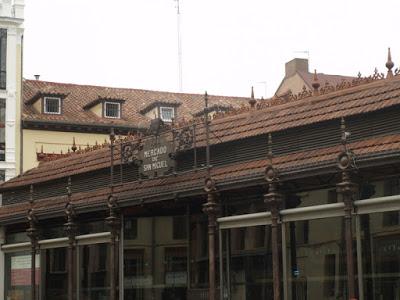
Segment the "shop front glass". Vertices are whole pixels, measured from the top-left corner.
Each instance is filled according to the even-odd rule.
[[[390,212],[376,213],[360,216],[363,279],[364,295],[364,300],[379,300],[383,299],[400,300],[400,211],[388,211]]]
[[[67,249],[64,247],[58,248],[43,250],[41,252],[41,260],[42,264],[41,269],[46,271],[41,273],[41,290],[40,294],[42,295],[41,299],[48,300],[66,300],[68,295],[67,296],[68,280],[68,271],[67,267],[68,263],[67,258]]]
[[[273,298],[272,254],[271,249],[271,226],[258,226],[228,229],[222,231],[223,247],[223,255],[224,259],[223,264],[223,298],[232,300],[269,299]]]
[[[346,252],[344,232],[344,217],[297,221],[284,224],[286,232],[287,285],[288,297],[289,300],[339,299],[343,300],[348,299],[347,295],[346,266]]]
[[[6,276],[5,287],[5,300],[20,300],[31,299],[31,257],[30,252],[19,252],[13,253],[5,254],[5,272]],[[36,283],[38,287],[40,283],[40,256],[36,254]],[[39,293],[37,293],[37,299],[39,299]]]
[[[152,299],[159,300],[182,300],[187,298],[188,271],[188,249],[187,245],[188,225],[186,216],[161,216],[159,217],[143,217],[137,218],[129,217],[125,217],[124,224],[124,247],[123,251],[124,259],[124,299],[128,300],[143,300]]]
[[[100,243],[102,244],[83,245],[79,247],[79,300],[105,300],[109,299],[110,291],[110,274],[109,269],[110,261],[110,244],[106,243]]]

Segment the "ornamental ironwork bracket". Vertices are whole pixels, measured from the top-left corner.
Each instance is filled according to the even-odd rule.
[[[140,152],[143,148],[143,146],[140,139],[136,141],[132,141],[122,142],[121,145],[121,163],[124,164],[133,164],[139,166],[141,165],[142,161],[140,158]]]

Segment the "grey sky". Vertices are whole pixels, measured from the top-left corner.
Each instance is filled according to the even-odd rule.
[[[380,0],[293,1],[285,0],[274,1],[262,0],[180,0],[182,15],[183,81],[183,91],[201,93],[205,90],[212,94],[249,96],[251,86],[255,85],[257,97],[264,96],[264,85],[258,82],[267,82],[268,97],[274,92],[284,74],[284,63],[296,56],[304,58],[308,55],[294,52],[308,50],[310,54],[310,69],[316,68],[318,72],[355,76],[360,70],[363,75],[371,74],[376,66],[381,72],[386,71],[385,66],[387,47],[391,46],[395,69],[400,63],[400,39],[397,35],[399,26],[398,16],[400,1]],[[33,74],[41,74],[42,80],[101,85],[173,91],[178,89],[176,1],[169,0],[26,0],[25,29],[24,78],[33,78]]]

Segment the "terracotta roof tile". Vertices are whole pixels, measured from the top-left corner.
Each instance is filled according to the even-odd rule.
[[[178,116],[189,118],[195,113],[203,109],[204,103],[204,96],[200,94],[196,94],[165,92],[122,88],[114,88],[98,86],[70,84],[50,82],[34,80],[24,80],[23,85],[24,99],[23,120],[28,121],[46,121],[61,122],[75,124],[110,124],[133,127],[148,127],[149,119],[140,113],[139,111],[157,101],[167,103],[180,103],[178,110]],[[60,115],[43,114],[34,110],[29,101],[39,93],[58,93],[67,95],[63,101],[63,113]],[[84,108],[100,98],[104,99],[109,98],[126,100],[122,107],[122,119],[109,119],[100,117]],[[248,98],[240,97],[214,96],[209,96],[210,105],[219,105],[237,107],[243,105],[247,105]]]
[[[316,97],[305,98],[301,100],[268,107],[218,119],[212,120],[210,128],[212,134],[210,135],[211,143],[220,143],[287,129],[358,114],[362,114],[386,108],[400,104],[400,75],[390,80],[382,80]],[[103,168],[109,166],[110,156],[108,148],[98,150],[83,154],[75,155],[55,161],[43,163],[38,167],[25,173],[21,176],[4,183],[0,188],[9,188],[21,185],[31,184]],[[205,142],[204,126],[201,122],[197,127],[197,146],[204,146]],[[34,85],[44,83],[33,81]],[[148,91],[138,91],[138,93],[145,93]],[[201,95],[197,95],[201,103]],[[118,149],[115,154],[118,156]],[[115,162],[118,163],[118,157]]]
[[[196,188],[202,188],[204,181],[206,171],[203,169],[196,172],[190,172],[174,176],[162,177],[155,179],[138,182],[131,182],[115,187],[115,193],[120,200],[126,197],[144,198],[151,197],[160,193],[173,193]],[[342,149],[340,145],[337,146],[324,148],[275,157],[273,160],[274,165],[283,176],[290,171],[322,165],[334,165],[338,155]],[[394,151],[400,155],[400,134],[373,138],[348,144],[349,148],[355,153],[357,161],[369,155],[382,154]],[[212,169],[212,175],[218,184],[231,181],[236,178],[240,178],[257,175],[262,178],[267,161],[263,159],[220,167]],[[77,207],[82,207],[89,205],[98,205],[105,206],[107,197],[110,191],[109,188],[103,188],[92,191],[77,193],[72,195],[72,200]],[[61,196],[35,201],[35,209],[39,212],[50,211],[63,208],[66,200],[66,196]],[[25,214],[30,205],[26,202],[24,203],[9,205],[0,207],[0,216],[3,220],[16,215]]]

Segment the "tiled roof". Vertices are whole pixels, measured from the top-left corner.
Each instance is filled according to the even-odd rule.
[[[135,128],[139,127],[148,127],[149,119],[141,114],[140,110],[150,105],[155,102],[172,103],[180,103],[178,110],[178,117],[191,118],[192,114],[202,110],[204,106],[204,96],[200,94],[196,94],[165,92],[122,88],[114,88],[98,86],[70,84],[50,82],[35,80],[24,80],[23,85],[24,105],[22,117],[24,121],[47,121],[64,123],[69,124],[113,124]],[[110,119],[99,117],[89,110],[84,109],[100,99],[115,99],[126,100],[122,107],[122,119]],[[47,94],[52,95],[63,95],[63,113],[60,115],[52,114],[43,114],[36,111],[32,105],[32,102]],[[216,96],[209,96],[210,105],[219,105],[235,107],[239,107],[242,105],[248,105],[248,98],[240,97]]]
[[[275,132],[320,122],[379,110],[400,104],[400,75],[390,79],[376,81],[365,85],[357,86],[323,95],[303,99],[295,101],[248,111],[215,119],[211,123],[210,129],[212,133],[209,138],[212,144],[231,141],[262,134]],[[73,154],[69,157],[54,161],[46,162],[3,184],[1,188],[5,189],[28,184],[35,184],[41,182],[107,167],[110,161],[110,156],[108,148],[105,148],[83,154]],[[204,126],[200,123],[197,127],[197,146],[204,146],[205,142]],[[119,155],[117,150],[115,155]],[[120,161],[116,157],[116,162]]]
[[[161,177],[156,179],[139,182],[132,182],[121,185],[115,187],[115,194],[120,201],[126,201],[130,199],[144,199],[154,197],[162,193],[179,193],[186,190],[197,190],[200,194],[204,181],[206,172],[204,169],[196,172],[183,173],[176,176]],[[340,145],[336,146],[324,148],[314,150],[279,156],[273,159],[273,164],[279,171],[283,178],[291,172],[301,171],[307,169],[312,169],[320,167],[335,167],[337,157],[342,149]],[[400,134],[373,138],[348,144],[348,146],[355,154],[357,163],[377,155],[400,155]],[[254,180],[254,178],[263,178],[264,171],[267,161],[263,159],[226,166],[217,167],[211,170],[213,178],[215,179],[218,186],[246,178]],[[107,197],[110,191],[109,188],[102,188],[94,191],[84,192],[73,194],[71,199],[77,209],[83,209],[89,206],[105,206]],[[34,206],[36,212],[40,214],[49,213],[63,209],[65,205],[66,197],[62,196],[35,201]],[[0,217],[3,222],[20,215],[21,217],[25,215],[30,203],[23,203],[4,206],[0,207]]]

